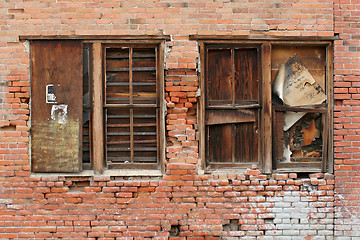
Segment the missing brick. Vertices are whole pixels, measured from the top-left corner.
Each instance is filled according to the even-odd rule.
[[[223,231],[238,231],[240,229],[239,220],[237,219],[231,219],[229,223],[228,224],[224,224],[223,227]]]
[[[264,223],[267,224],[273,224],[274,218],[267,218],[269,219],[264,219]]]
[[[16,126],[10,125],[12,126],[1,126],[2,131],[16,131]]]
[[[70,192],[79,192],[84,191],[84,188],[90,186],[90,180],[86,179],[77,179],[79,180],[66,181],[66,186],[68,186]]]
[[[305,185],[301,186],[301,191],[306,191],[310,192],[317,191],[317,186],[309,185]]]
[[[305,172],[301,173],[297,173],[297,178],[300,179],[308,179],[309,177],[309,173],[303,173]]]
[[[171,225],[171,228],[169,232],[171,237],[175,237],[180,235],[180,226],[178,225]]]

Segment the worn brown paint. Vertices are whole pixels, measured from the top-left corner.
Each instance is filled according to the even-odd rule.
[[[32,163],[32,170],[35,172],[77,172],[81,171],[81,145],[82,139],[81,134],[82,112],[82,45],[80,41],[33,41],[31,44],[31,92],[32,96],[31,107],[31,115],[32,119],[31,134],[32,147],[31,151]],[[62,122],[57,119],[51,119],[51,110],[54,105],[67,105],[66,122]],[[56,97],[56,103],[46,103],[46,85],[53,84]]]
[[[259,102],[259,67],[257,47],[252,48],[233,45],[221,48],[217,47],[207,49],[206,76],[206,106],[208,107],[205,113],[205,118],[207,143],[206,158],[209,167],[213,163],[225,163],[229,166],[234,166],[238,163],[245,163],[258,162],[258,144],[259,140],[257,111],[256,109],[260,107]]]

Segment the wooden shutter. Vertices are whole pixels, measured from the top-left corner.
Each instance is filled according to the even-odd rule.
[[[81,145],[82,105],[83,101],[82,96],[82,45],[81,41],[33,41],[31,44],[31,147],[32,171],[37,172],[77,172],[81,171]]]
[[[259,70],[258,53],[257,48],[210,48],[207,49],[206,82],[206,110],[205,114],[206,136],[207,141],[206,148],[206,157],[208,166],[213,165],[217,167],[235,165],[239,163],[245,163],[258,162],[259,148],[259,135],[258,131],[259,125]]]
[[[110,168],[139,168],[158,169],[159,152],[158,148],[159,136],[159,112],[158,79],[157,64],[157,48],[153,47],[127,46],[118,46],[115,45],[105,48],[106,58],[106,72],[105,89],[106,97],[104,105],[106,112],[106,150],[107,166]]]

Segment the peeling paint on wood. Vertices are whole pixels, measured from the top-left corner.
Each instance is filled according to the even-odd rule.
[[[33,171],[40,172],[75,172],[80,171],[80,167],[78,163],[78,159],[81,154],[79,147],[78,140],[80,137],[80,127],[79,120],[69,119],[66,124],[59,123],[57,119],[46,122],[38,122],[32,123],[38,126],[36,135],[34,134],[32,138],[32,145],[37,146],[32,152],[33,160],[37,164],[32,166]]]

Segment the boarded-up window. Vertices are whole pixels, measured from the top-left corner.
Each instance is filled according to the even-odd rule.
[[[299,45],[291,46],[277,45],[272,47],[271,64],[271,73],[273,81],[272,85],[273,97],[273,127],[274,131],[273,138],[273,150],[274,164],[276,169],[286,171],[290,169],[295,169],[298,171],[324,171],[330,167],[326,165],[329,154],[329,139],[331,127],[329,120],[331,102],[328,97],[329,84],[331,84],[329,50],[324,46],[309,46]]]
[[[200,156],[203,160],[202,165],[206,171],[230,168],[250,168],[255,162],[264,172],[269,174],[273,171],[284,172],[306,172],[333,171],[332,123],[333,105],[332,93],[333,67],[333,45],[331,40],[288,40],[284,41],[272,39],[229,39],[227,35],[213,39],[208,36],[190,36],[191,40],[199,40],[200,56],[200,101],[199,122]]]
[[[209,46],[206,50],[206,80],[205,86],[206,90],[205,111],[206,158],[208,167],[225,168],[248,163],[257,163],[259,155],[259,114],[260,104],[259,95],[260,83],[259,52],[257,47],[229,47],[221,48]]]
[[[93,169],[97,172],[101,172],[105,169],[123,168],[160,169],[160,158],[164,156],[164,111],[161,102],[164,97],[163,88],[163,40],[146,41],[142,44],[138,43],[134,44],[127,40],[122,43],[106,43],[76,40],[59,40],[31,41],[31,91],[32,95],[31,104],[31,142],[32,172],[78,172],[84,169]]]
[[[77,172],[81,171],[81,142],[82,100],[82,76],[83,50],[81,41],[33,41],[31,44],[31,145],[32,171],[37,172]]]

